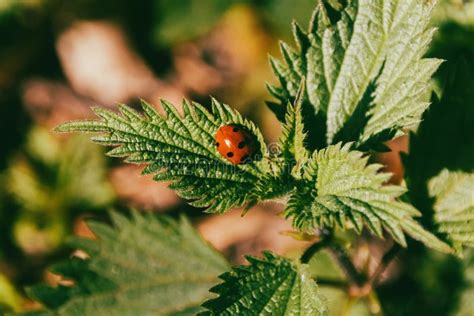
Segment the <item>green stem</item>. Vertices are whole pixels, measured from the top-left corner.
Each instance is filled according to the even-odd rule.
[[[325,286],[338,288],[343,289],[347,289],[348,285],[348,283],[344,280],[335,279],[323,278],[315,277],[317,278],[314,278],[316,282],[319,286]]]
[[[371,291],[367,297],[367,305],[371,314],[374,315],[380,316],[383,315],[381,304],[376,292],[375,291]]]
[[[326,231],[322,231],[321,234],[321,239],[313,244],[305,250],[300,259],[300,262],[305,264],[309,262],[312,257],[319,251],[324,248],[326,248],[332,239],[332,235],[331,233]]]
[[[329,230],[320,230],[320,240],[307,248],[301,257],[300,260],[301,263],[308,263],[315,254],[322,249],[327,249],[328,251],[336,261],[339,265],[345,274],[349,283],[360,287],[364,285],[364,280],[361,274],[357,270],[354,265],[350,257],[342,246],[335,242],[333,236],[333,232]]]
[[[358,287],[362,287],[364,285],[364,281],[362,276],[357,270],[354,265],[349,255],[341,245],[334,243],[330,243],[327,249],[339,265],[347,277],[349,282],[358,286]]]
[[[351,312],[354,304],[356,300],[356,298],[352,297],[348,297],[343,307],[341,312],[341,316],[346,316],[350,315]]]

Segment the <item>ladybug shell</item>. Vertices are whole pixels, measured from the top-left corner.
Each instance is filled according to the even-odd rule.
[[[215,138],[216,143],[215,144],[217,149],[220,154],[234,165],[241,164],[248,162],[255,152],[255,143],[253,135],[246,130],[242,126],[236,125],[224,125],[219,128],[216,133]]]

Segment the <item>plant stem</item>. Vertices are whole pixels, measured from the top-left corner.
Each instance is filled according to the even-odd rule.
[[[364,281],[361,275],[357,270],[354,265],[351,259],[343,247],[338,244],[332,243],[327,247],[327,249],[333,257],[338,263],[343,271],[346,275],[350,283],[357,285],[358,287],[362,287],[364,285]]]
[[[380,315],[384,314],[382,312],[381,304],[376,292],[372,290],[367,296],[367,305],[371,314],[374,315]]]
[[[348,283],[344,280],[335,279],[323,278],[315,277],[317,278],[314,278],[316,282],[319,286],[325,286],[338,288],[342,289],[346,289],[348,287]]]
[[[300,259],[300,262],[305,264],[309,262],[312,257],[319,251],[324,248],[328,246],[329,242],[332,237],[323,235],[321,239],[313,244],[305,250]]]
[[[354,304],[356,302],[356,298],[354,297],[348,297],[343,307],[341,312],[341,316],[346,316],[350,315],[351,312]]]
[[[333,238],[333,232],[328,230],[321,230],[320,235],[321,239],[317,242],[308,247],[303,254],[300,259],[300,263],[308,263],[315,253],[316,253],[325,247],[339,265],[345,274],[348,280],[349,284],[345,284],[346,286],[351,284],[361,288],[364,284],[364,280],[361,275],[357,270],[354,265],[350,257],[342,246],[335,242]]]
[[[385,271],[392,261],[398,254],[402,248],[397,244],[396,244],[392,246],[390,250],[385,253],[379,265],[371,277],[369,281],[369,282],[373,288],[374,287],[378,284],[383,273]]]
[[[320,239],[305,250],[300,259],[300,263],[307,264],[316,253],[321,250],[328,247],[328,246],[333,240],[333,236],[331,231],[327,230],[320,230]],[[344,280],[332,279],[322,278],[316,277],[315,281],[319,284],[317,285],[334,287],[344,289],[349,286],[348,282]]]

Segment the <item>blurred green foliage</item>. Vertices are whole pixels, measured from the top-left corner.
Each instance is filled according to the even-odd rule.
[[[42,266],[48,265],[50,260],[60,254],[64,249],[64,241],[72,232],[75,221],[81,214],[101,211],[114,202],[115,195],[107,177],[106,161],[101,150],[84,138],[78,137],[60,141],[48,131],[39,127],[33,127],[29,133],[23,149],[11,157],[7,169],[1,175],[0,218],[0,291],[4,302],[0,302],[13,308],[18,308],[19,294],[14,291],[14,287],[2,273],[3,267],[15,282],[32,282],[42,275]]]
[[[239,0],[226,0],[222,1],[208,0],[184,0],[180,1],[168,0],[161,1],[156,1],[157,5],[155,10],[158,17],[155,29],[155,41],[158,43],[162,42],[169,43],[191,39],[203,34],[211,29],[213,25],[217,22],[224,12],[235,3]]]
[[[16,311],[20,310],[23,299],[8,279],[4,275],[0,274],[0,314],[2,309],[2,308],[11,310]]]
[[[274,32],[285,37],[289,37],[291,33],[288,27],[294,18],[301,23],[306,23],[309,19],[314,6],[315,0],[200,0],[184,0],[180,1],[168,0],[156,0],[156,23],[154,32],[155,38],[155,42],[159,45],[163,43],[173,44],[180,41],[187,40],[200,36],[211,30],[225,12],[234,5],[247,5],[254,8],[260,15],[268,26],[269,31]]]
[[[380,297],[385,315],[391,316],[406,315],[406,316],[425,315],[442,316],[449,315],[456,307],[459,294],[463,287],[463,274],[462,263],[457,258],[430,251],[414,244],[410,244],[407,251],[400,258],[400,262],[402,263],[401,270],[396,279],[389,281],[378,289],[378,293]]]
[[[458,300],[457,310],[452,315],[459,316],[469,316],[473,314],[474,308],[474,252],[471,250],[466,256],[465,260],[464,269],[464,277],[463,290]]]
[[[24,252],[32,254],[41,254],[54,251],[71,231],[70,223],[82,212],[98,210],[110,205],[114,198],[113,190],[106,177],[106,163],[101,150],[82,137],[71,138],[66,144],[62,144],[51,135],[49,131],[39,128],[33,128],[29,135],[23,152],[13,159],[8,169],[6,177],[6,188],[21,210],[12,229],[12,233],[17,244]]]

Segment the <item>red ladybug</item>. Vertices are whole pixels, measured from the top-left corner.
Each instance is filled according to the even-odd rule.
[[[241,126],[232,124],[221,126],[217,131],[215,137],[216,142],[215,144],[219,153],[234,165],[246,163],[251,159],[255,152],[256,148],[253,135]]]

